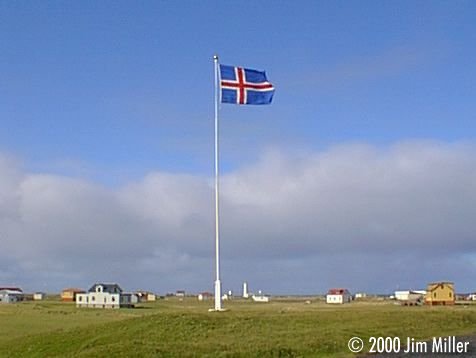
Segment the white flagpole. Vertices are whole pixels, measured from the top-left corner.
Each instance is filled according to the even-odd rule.
[[[216,262],[215,298],[215,304],[214,311],[222,311],[221,290],[221,286],[219,270],[220,269],[219,258],[219,142],[218,138],[219,132],[219,84],[219,79],[218,56],[214,55],[215,84],[215,240]]]

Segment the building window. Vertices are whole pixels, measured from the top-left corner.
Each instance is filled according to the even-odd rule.
[[[78,298],[79,303],[80,302],[82,301],[82,297],[80,295]]]
[[[449,293],[449,297],[451,298],[452,297],[452,293],[450,291]]]
[[[115,302],[115,297],[112,297],[111,300],[113,302]]]
[[[92,296],[91,299],[93,301],[95,301],[95,296]]]

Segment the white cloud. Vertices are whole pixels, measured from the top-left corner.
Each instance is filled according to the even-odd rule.
[[[244,278],[268,290],[317,292],[338,283],[375,290],[393,289],[398,283],[423,285],[430,279],[452,279],[468,290],[475,271],[476,241],[473,236],[476,231],[476,148],[471,144],[449,144],[421,141],[414,141],[383,148],[360,144],[349,144],[333,147],[325,151],[295,156],[276,150],[267,151],[255,164],[230,173],[222,177],[222,257],[225,285],[237,287]],[[15,159],[0,156],[0,221],[1,225],[0,280],[40,289],[37,285],[58,289],[65,285],[87,285],[96,280],[117,280],[129,289],[142,287],[161,290],[180,288],[196,290],[211,289],[213,281],[213,192],[209,178],[190,175],[156,172],[118,189],[110,189],[89,181],[59,176],[24,172]]]

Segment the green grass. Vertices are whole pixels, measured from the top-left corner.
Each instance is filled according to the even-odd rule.
[[[347,340],[356,335],[366,340],[369,336],[399,336],[403,341],[407,337],[423,339],[435,336],[456,335],[476,333],[476,306],[434,307],[402,307],[389,303],[354,303],[343,306],[331,306],[316,302],[308,304],[298,300],[276,301],[269,304],[259,304],[248,302],[226,302],[229,312],[213,313],[206,312],[212,302],[200,303],[192,299],[181,301],[173,299],[143,306],[143,308],[114,310],[76,309],[74,305],[57,302],[27,303],[0,306],[0,356],[18,357],[95,356],[149,356],[182,357],[206,356],[213,357],[281,357],[348,356]]]

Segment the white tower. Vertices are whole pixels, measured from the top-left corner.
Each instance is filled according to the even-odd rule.
[[[249,298],[248,285],[246,281],[244,282],[243,283],[243,298]]]

